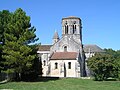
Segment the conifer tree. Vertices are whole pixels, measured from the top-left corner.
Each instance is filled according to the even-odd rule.
[[[10,12],[7,10],[2,10],[4,11],[0,11],[0,73],[1,71],[3,69],[2,66],[3,68],[2,60],[3,62],[2,53],[2,47],[4,44],[4,32],[7,26],[8,21],[9,23],[10,17]]]
[[[10,73],[16,73],[17,79],[21,79],[21,74],[24,73],[32,67],[33,61],[34,60],[36,56],[35,54],[31,54],[32,50],[32,49],[29,44],[33,43],[39,39],[37,38],[36,37],[35,33],[36,29],[33,27],[31,27],[30,21],[30,17],[26,15],[26,13],[20,8],[18,9],[14,12],[10,14],[10,19],[6,26],[6,30],[4,32],[4,40],[3,53],[5,54],[1,55],[3,56],[1,57],[5,59],[4,63],[3,61],[5,72]]]

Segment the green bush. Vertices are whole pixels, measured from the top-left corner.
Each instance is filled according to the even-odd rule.
[[[105,80],[106,80],[111,77],[112,78],[119,78],[120,76],[119,71],[120,73],[119,66],[119,65],[116,59],[116,58],[109,54],[102,53],[100,54],[101,53],[97,54],[94,56],[90,58],[89,59],[87,62],[87,64],[91,71],[92,71],[92,75],[94,76],[94,80],[100,81]]]

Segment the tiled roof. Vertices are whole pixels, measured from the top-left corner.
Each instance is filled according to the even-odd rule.
[[[50,47],[53,45],[41,45],[38,50],[39,51],[50,51]]]
[[[96,45],[84,45],[83,50],[84,48],[84,52],[104,52],[104,50],[103,50],[99,47]]]
[[[75,60],[77,57],[77,52],[57,52],[53,53],[53,54],[50,59],[51,60]]]

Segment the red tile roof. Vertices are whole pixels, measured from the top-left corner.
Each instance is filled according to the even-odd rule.
[[[77,57],[77,52],[56,52],[51,56],[50,60],[75,60]]]

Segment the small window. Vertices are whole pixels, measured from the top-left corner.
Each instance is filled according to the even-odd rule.
[[[68,24],[67,26],[67,35],[68,33]]]
[[[58,63],[56,61],[55,65],[55,69],[58,69]]]
[[[68,25],[66,25],[65,28],[65,34],[68,34]]]
[[[64,52],[67,52],[67,46],[64,47]]]
[[[73,27],[73,35],[75,33],[76,29],[76,25],[71,26]]]
[[[45,67],[46,65],[46,61],[44,59],[43,64]]]
[[[73,35],[75,31],[74,26],[73,24]]]
[[[71,62],[68,62],[68,69],[71,69]]]
[[[76,25],[74,25],[74,29],[76,30]]]

